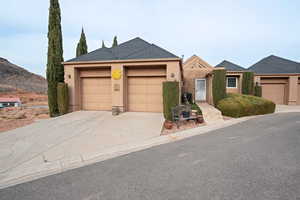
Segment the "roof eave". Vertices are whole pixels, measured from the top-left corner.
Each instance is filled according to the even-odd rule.
[[[254,72],[256,76],[300,76],[300,73],[256,73]]]
[[[241,73],[246,72],[250,72],[252,71],[246,70],[241,71],[235,70],[226,70],[226,72],[235,73]]]
[[[95,64],[112,63],[121,63],[144,62],[149,62],[158,61],[162,62],[167,61],[180,61],[183,59],[179,58],[153,58],[149,59],[139,59],[115,60],[111,60],[93,61],[76,61],[66,62],[62,62],[63,65],[70,65],[87,64]]]

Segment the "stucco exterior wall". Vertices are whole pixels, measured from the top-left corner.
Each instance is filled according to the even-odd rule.
[[[295,105],[297,104],[298,92],[298,77],[296,76],[291,76],[290,75],[288,83],[289,81],[288,97],[288,105]]]
[[[112,105],[112,107],[118,107],[122,111],[126,111],[127,88],[126,86],[127,82],[126,69],[127,66],[132,66],[141,67],[151,69],[152,66],[164,66],[166,69],[166,79],[169,81],[179,81],[181,84],[181,78],[182,74],[181,67],[181,62],[180,58],[175,60],[153,60],[141,61],[139,60],[127,62],[126,61],[122,62],[86,63],[64,63],[65,75],[65,81],[68,85],[69,89],[69,95],[70,111],[76,111],[82,109],[80,99],[80,84],[81,86],[79,72],[83,69],[88,69],[93,75],[93,70],[108,68],[112,71],[117,70],[121,70],[121,78],[118,80],[111,78]],[[95,76],[99,76],[99,73],[94,73]]]

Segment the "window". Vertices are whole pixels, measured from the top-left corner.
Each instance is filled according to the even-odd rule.
[[[227,88],[237,88],[237,77],[227,77]]]

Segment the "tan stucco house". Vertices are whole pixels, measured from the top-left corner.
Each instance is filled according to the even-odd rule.
[[[120,109],[120,111],[148,112],[162,112],[163,108],[162,99],[162,82],[167,81],[177,81],[181,82],[182,78],[182,60],[173,54],[153,44],[148,43],[140,38],[135,38],[112,48],[101,48],[63,63],[65,70],[65,82],[69,85],[70,111],[85,110],[111,110],[115,107]]]
[[[212,104],[212,70],[226,69],[227,73],[226,78],[226,89],[228,93],[241,93],[242,80],[244,71],[253,71],[255,75],[255,82],[262,86],[262,96],[267,99],[271,100],[277,104],[300,105],[300,63],[299,63],[275,56],[270,56],[263,59],[249,68],[247,69],[226,60],[214,67],[211,66],[196,55],[195,55],[185,61],[183,65],[184,83],[184,91],[192,93],[195,101],[205,101]]]
[[[258,82],[262,87],[262,96],[273,101],[277,104],[300,105],[300,63],[272,55],[261,60],[255,64],[248,69],[255,73],[255,82]]]

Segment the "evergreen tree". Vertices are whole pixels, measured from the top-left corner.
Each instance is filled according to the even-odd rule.
[[[104,41],[102,39],[102,48],[106,48]]]
[[[62,64],[63,60],[63,44],[62,40],[61,21],[61,17],[60,8],[58,0],[50,0],[49,18],[48,31],[48,49],[47,68],[47,72],[46,72],[48,84],[48,101],[50,116],[53,117],[58,115],[59,111],[58,112],[57,93],[57,86],[58,82],[64,82],[64,68]]]
[[[81,36],[79,41],[77,45],[76,52],[76,57],[80,56],[81,55],[87,54],[88,52],[88,48],[86,40],[86,36],[85,35],[83,27],[82,29]]]
[[[115,36],[113,40],[113,44],[112,47],[114,47],[118,46],[117,36]]]

